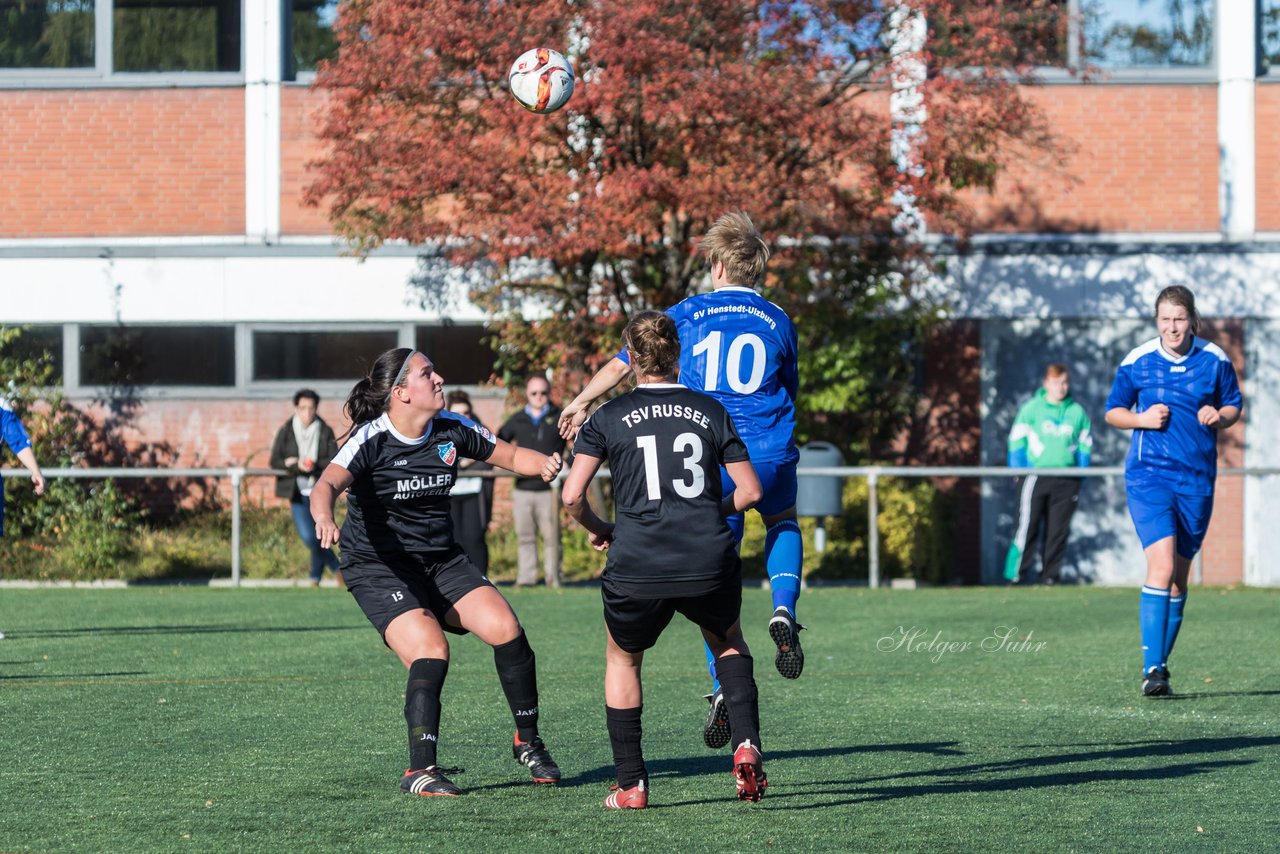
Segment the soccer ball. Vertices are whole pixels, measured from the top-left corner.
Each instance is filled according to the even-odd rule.
[[[572,66],[562,54],[549,48],[536,48],[527,51],[519,56],[511,67],[508,77],[511,93],[516,100],[529,111],[540,114],[551,113],[561,108],[573,94],[575,78]]]

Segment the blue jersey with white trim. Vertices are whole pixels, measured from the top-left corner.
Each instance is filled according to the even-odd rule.
[[[1155,478],[1188,494],[1213,495],[1216,472],[1218,431],[1199,423],[1198,412],[1204,405],[1242,407],[1242,399],[1235,370],[1225,352],[1212,343],[1193,336],[1191,349],[1182,357],[1169,353],[1157,337],[1132,350],[1120,364],[1105,409],[1126,408],[1141,413],[1159,403],[1167,405],[1171,414],[1163,430],[1134,429],[1126,462],[1126,479],[1132,483]]]
[[[0,398],[0,440],[7,444],[13,452],[17,453],[31,446],[27,432],[7,400]],[[0,481],[0,536],[3,532],[4,491],[2,481]]]
[[[680,382],[688,388],[710,395],[725,407],[754,462],[795,462],[799,456],[794,442],[795,400],[798,389],[798,338],[795,326],[785,312],[750,288],[728,285],[709,293],[692,296],[664,312],[676,322],[681,345]],[[630,363],[625,349],[617,357]]]
[[[0,438],[15,454],[31,446],[27,432],[7,400],[0,398]]]

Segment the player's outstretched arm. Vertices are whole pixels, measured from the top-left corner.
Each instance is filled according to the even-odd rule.
[[[36,495],[43,495],[46,485],[46,481],[35,457],[33,449],[29,446],[16,453],[19,460],[29,471]]]
[[[724,497],[721,504],[722,515],[728,516],[745,511],[755,505],[763,495],[762,487],[754,469],[749,460],[725,464],[725,469],[736,485],[735,490]]]
[[[593,547],[598,551],[604,551],[612,540],[613,525],[602,520],[594,513],[587,498],[587,488],[602,463],[602,459],[578,453],[575,458],[562,490],[562,502],[569,514],[573,518],[587,530]]]
[[[310,497],[310,508],[316,527],[316,535],[320,542],[321,548],[328,548],[339,542],[340,530],[334,520],[334,509],[337,496],[348,489],[354,479],[347,469],[335,463],[331,463],[316,481]]]
[[[582,392],[562,410],[558,423],[560,434],[567,441],[572,440],[587,417],[590,406],[624,379],[631,369],[627,363],[616,357],[597,372]]]
[[[525,477],[540,477],[549,484],[559,473],[563,464],[559,453],[554,453],[549,456],[527,448],[521,448],[500,439],[496,441],[495,449],[485,462]]]

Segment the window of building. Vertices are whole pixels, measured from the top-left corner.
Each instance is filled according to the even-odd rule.
[[[1280,66],[1280,0],[1264,0],[1261,4],[1260,15],[1258,23],[1258,35],[1261,45],[1263,62],[1272,66]]]
[[[367,373],[371,364],[383,352],[398,346],[398,330],[388,330],[310,331],[254,330],[252,334],[252,380],[259,381],[301,380],[340,380],[353,382]]]
[[[21,360],[48,362],[54,370],[50,380],[56,383],[61,383],[63,378],[63,356],[62,352],[63,328],[59,325],[38,325],[34,326],[20,327],[20,334],[0,346],[0,357]]]
[[[1215,8],[1214,0],[1075,0],[1079,5],[1086,64],[1106,69],[1206,66],[1212,64]]]
[[[932,21],[939,58],[960,52],[950,47],[977,30],[966,21],[999,22],[1011,38],[1010,56],[999,61],[1008,66],[1033,65],[1073,69],[1093,68],[1108,71],[1148,71],[1166,69],[1210,69],[1214,60],[1215,0],[1068,0],[1056,4],[1029,0],[1006,0],[999,4],[977,0],[959,0],[952,6],[956,13],[950,22]],[[1280,0],[1264,0],[1275,5]]]
[[[113,70],[123,72],[238,72],[241,67],[241,0],[113,0]]]
[[[996,27],[1007,35],[1007,47],[991,58],[993,64],[1009,67],[1041,66],[1052,67],[1066,67],[1070,60],[1068,48],[1071,14],[1067,4],[1046,5],[1036,0],[1011,0],[998,4],[985,0],[961,0],[952,4],[952,14],[949,20],[934,20],[930,22],[934,35],[934,52],[943,64],[951,64],[958,58],[966,55],[979,38],[987,51],[991,41],[988,35],[979,31],[979,25],[985,28]]]
[[[0,0],[0,70],[86,70],[98,73],[238,73],[242,67],[242,0]]]
[[[181,386],[210,387],[235,385],[235,326],[87,326],[80,327],[80,386]]]
[[[92,68],[95,62],[94,51],[95,24],[94,13],[94,0],[0,0],[0,68],[9,69],[25,68],[56,69]]]
[[[299,72],[314,72],[320,61],[329,59],[336,55],[338,45],[335,30],[338,0],[287,0],[285,8],[289,35],[288,42],[290,49],[285,77],[294,80]]]
[[[478,324],[468,325],[447,324],[443,325],[420,325],[415,328],[415,347],[433,360],[448,385],[473,385],[486,383],[491,379],[496,361],[496,353],[485,341],[488,334],[484,327]]]

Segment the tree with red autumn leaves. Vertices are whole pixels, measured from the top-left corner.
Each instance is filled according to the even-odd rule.
[[[317,84],[330,93],[320,135],[327,149],[307,198],[326,207],[338,232],[363,251],[393,239],[424,246],[487,273],[471,296],[493,313],[506,369],[550,366],[566,391],[616,351],[620,326],[638,309],[669,306],[694,292],[705,279],[695,240],[724,211],[745,209],[776,248],[766,294],[797,317],[804,355],[802,418],[854,411],[866,414],[833,428],[849,446],[862,447],[893,429],[909,401],[911,357],[901,343],[920,339],[936,312],[894,267],[917,249],[893,234],[893,192],[904,181],[891,152],[884,3],[865,0],[754,2],[747,0],[525,0],[518,2],[439,0],[344,0],[338,9],[339,55],[318,73]],[[927,120],[912,188],[934,231],[963,232],[967,220],[961,190],[992,185],[1007,159],[1029,149],[1048,150],[1040,117],[1020,93],[1017,77],[1058,46],[1066,29],[1053,2],[930,0],[925,50]],[[526,113],[505,90],[509,63],[525,49],[554,46],[574,61],[578,86],[567,107],[549,116]],[[521,315],[531,305],[540,307],[535,321]]]

